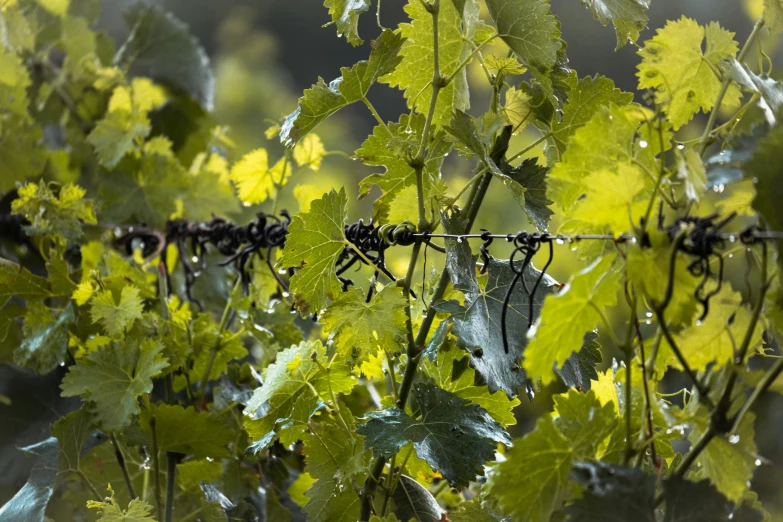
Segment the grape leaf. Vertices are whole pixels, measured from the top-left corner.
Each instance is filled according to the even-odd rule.
[[[100,323],[110,336],[116,338],[131,328],[134,322],[142,317],[143,305],[139,295],[139,290],[135,286],[127,285],[122,290],[119,302],[116,302],[112,290],[105,290],[91,298],[91,318],[93,323]]]
[[[569,515],[568,522],[624,522],[632,520],[642,522],[655,522],[655,477],[646,473],[642,469],[630,468],[597,461],[574,464],[573,475],[577,482],[587,487],[584,495],[563,511]]]
[[[392,73],[384,77],[381,81],[404,91],[404,95],[409,108],[414,108],[419,114],[427,114],[431,102],[432,90],[430,83],[433,77],[434,61],[433,16],[420,1],[408,1],[404,8],[412,23],[402,23],[399,27],[399,34],[406,40],[400,51],[401,62]],[[453,1],[443,1],[439,3],[438,24],[439,71],[443,78],[453,73],[469,55],[472,47],[469,42],[474,36],[478,19],[478,3],[474,0],[466,0],[458,7]],[[435,125],[441,126],[448,123],[454,110],[467,110],[470,105],[466,73],[464,67],[450,83],[440,90],[437,98],[432,120]]]
[[[730,520],[740,522],[762,522],[763,516],[760,512],[753,510],[743,502],[739,510],[733,512],[731,503],[722,495],[706,480],[694,482],[677,477],[669,477],[663,483],[663,489],[666,511],[662,522],[711,522],[717,520]]]
[[[448,519],[452,522],[502,522],[504,519],[500,516],[493,513],[487,509],[482,507],[479,497],[472,500],[461,504],[458,509],[448,513]]]
[[[237,186],[239,199],[248,204],[257,204],[263,202],[274,195],[278,185],[281,187],[285,185],[291,173],[290,166],[283,167],[282,163],[276,173],[274,168],[269,169],[267,151],[262,147],[246,154],[232,166],[230,177]]]
[[[34,371],[39,374],[47,374],[63,362],[66,358],[68,347],[68,329],[75,321],[73,306],[69,303],[63,310],[56,319],[52,319],[50,310],[37,303],[29,303],[24,328],[24,337],[21,343],[14,351],[14,364]],[[36,306],[42,306],[44,322],[31,321],[34,314],[30,312]]]
[[[39,184],[29,183],[18,188],[18,198],[12,201],[11,207],[12,213],[24,216],[30,224],[24,226],[25,233],[35,236],[44,235],[58,235],[68,240],[74,240],[81,237],[82,229],[81,221],[87,224],[93,224],[97,223],[93,203],[84,199],[86,191],[79,186],[68,183],[62,186],[56,195],[46,183],[40,180]]]
[[[699,317],[694,317],[694,324],[679,333],[677,343],[683,355],[693,370],[699,371],[714,363],[716,368],[728,364],[734,359],[736,347],[744,337],[750,325],[751,317],[751,310],[742,304],[742,295],[724,285],[718,294],[711,298],[709,313],[701,324],[695,320]],[[762,328],[757,324],[751,338],[751,347],[762,341]],[[669,364],[679,368],[679,364],[672,353]],[[701,316],[701,309],[695,315]]]
[[[612,432],[617,422],[617,416],[612,404],[601,404],[596,395],[592,390],[585,394],[573,389],[563,394],[553,396],[555,407],[555,423],[559,431],[569,442],[575,458],[579,459],[590,458],[595,458],[599,449]]]
[[[570,388],[575,388],[581,391],[589,391],[591,387],[591,381],[598,378],[596,367],[602,360],[600,349],[600,344],[597,342],[598,336],[595,332],[587,332],[584,337],[583,348],[578,352],[572,353],[570,357],[565,361],[560,369],[555,368],[555,372],[558,374],[565,385]]]
[[[771,230],[783,230],[783,215],[780,211],[780,202],[783,197],[783,186],[780,182],[780,172],[775,166],[781,157],[783,141],[783,127],[778,126],[771,130],[767,137],[760,141],[750,160],[744,163],[743,170],[755,179],[756,197],[754,201],[754,207],[766,221]]]
[[[311,433],[301,435],[305,446],[305,469],[316,481],[304,494],[309,498],[302,510],[308,514],[308,521],[328,521],[335,520],[347,522],[357,520],[359,508],[360,498],[352,488],[342,486],[356,474],[364,472],[368,461],[369,453],[362,450],[360,441],[350,433],[346,432],[333,421],[314,426]],[[354,426],[353,418],[346,410],[342,414],[349,428]]]
[[[494,132],[481,132],[489,130],[484,127],[482,121],[458,110],[445,128],[448,133],[456,138],[471,152],[476,155],[485,168],[490,172],[506,186],[522,209],[525,210],[525,188],[514,179],[503,172],[498,165],[507,148],[511,132],[511,126],[507,127],[494,146],[492,153],[488,150],[486,137],[494,134]]]
[[[414,479],[406,475],[401,475],[397,487],[392,495],[393,503],[393,512],[395,516],[395,521],[400,520],[415,520],[423,522],[438,522],[443,520],[444,512],[433,495],[423,486]]]
[[[578,129],[586,124],[598,112],[612,104],[619,106],[625,106],[632,102],[634,94],[623,92],[616,88],[613,81],[603,76],[586,77],[579,79],[575,71],[567,77],[568,93],[568,103],[564,105],[562,116],[559,120],[554,121],[551,127],[551,139],[558,154],[547,152],[551,159],[560,158],[565,151],[570,138]]]
[[[531,378],[539,378],[545,386],[554,379],[555,373],[552,365],[561,366],[572,353],[581,351],[584,334],[594,330],[601,320],[600,315],[596,310],[616,305],[617,299],[616,293],[619,275],[612,267],[614,259],[610,256],[598,260],[571,278],[567,286],[557,294],[548,296],[544,301],[540,316],[540,321],[526,349],[523,367]]]
[[[274,436],[279,432],[278,420],[284,427],[293,414],[313,414],[322,407],[317,403],[306,403],[301,395],[313,396],[315,390],[324,401],[331,401],[331,393],[348,393],[354,388],[355,380],[351,375],[349,367],[339,358],[329,366],[329,360],[326,356],[326,348],[318,341],[300,343],[278,353],[276,361],[264,371],[264,385],[256,389],[245,410],[247,414],[256,414],[261,417],[259,425],[254,427],[255,433],[265,433],[264,437],[269,444],[274,440]]]
[[[502,113],[505,118],[507,123],[512,126],[514,135],[524,130],[533,111],[531,103],[531,97],[523,90],[518,90],[514,87],[510,87],[505,93],[506,102],[502,109]]]
[[[142,431],[151,439],[152,435],[152,429],[151,422],[154,417],[154,428],[159,450],[167,451],[200,457],[222,458],[230,455],[226,446],[234,441],[235,435],[231,429],[222,421],[206,412],[198,412],[192,407],[184,408],[178,405],[158,404],[152,404],[152,413],[145,409],[140,415]]]
[[[535,430],[521,439],[516,439],[513,447],[507,452],[505,461],[492,464],[482,491],[495,499],[502,512],[511,516],[516,520],[524,520],[530,522],[549,522],[554,514],[572,495],[576,486],[568,480],[573,460],[573,454],[567,439],[558,430],[549,416],[543,416],[537,421]]]
[[[772,31],[777,32],[783,31],[783,2],[780,0],[764,0],[763,4],[764,6],[763,17],[765,22],[765,26]]]
[[[421,413],[421,419],[414,419],[400,409],[394,408],[366,414],[367,422],[357,428],[357,433],[365,436],[365,447],[373,450],[373,454],[391,458],[408,442],[413,442],[417,455],[442,474],[454,487],[465,486],[480,473],[485,462],[494,459],[496,443],[511,444],[511,439],[502,427],[481,407],[433,385],[418,383],[414,385],[413,393]]]
[[[539,231],[546,232],[548,228],[548,224],[553,212],[549,207],[553,202],[547,196],[547,176],[550,169],[537,164],[537,158],[527,158],[519,166],[507,168],[501,164],[502,170],[514,181],[525,189],[524,198],[524,209],[528,218]]]
[[[616,172],[618,165],[628,162],[633,159],[633,142],[642,114],[638,106],[632,105],[623,107],[611,103],[608,107],[598,110],[588,122],[576,131],[569,141],[567,149],[560,162],[556,163],[549,173],[547,196],[566,212],[572,209],[581,201],[581,197],[590,187],[585,181],[591,175],[600,171]]]
[[[3,306],[10,298],[15,297],[29,301],[36,301],[70,294],[74,287],[64,288],[68,285],[52,285],[53,281],[33,274],[23,267],[7,259],[0,258],[0,302]]]
[[[180,197],[178,203],[182,202],[182,212],[175,215],[179,217],[207,221],[215,214],[220,215],[230,214],[238,212],[239,207],[234,188],[231,184],[226,159],[217,153],[199,153],[193,161],[188,173],[186,190]]]
[[[727,498],[734,502],[740,502],[748,489],[748,485],[753,475],[757,458],[754,427],[755,419],[755,414],[749,413],[744,419],[736,434],[737,440],[733,443],[723,436],[716,436],[697,457],[696,462],[701,466],[697,476],[707,478]],[[710,412],[705,406],[694,406],[686,409],[686,413],[691,413],[690,421],[691,429],[688,438],[692,444],[696,443],[707,429],[710,422]]]
[[[677,166],[677,175],[682,180],[684,187],[685,195],[688,201],[697,202],[703,197],[707,187],[706,170],[700,154],[693,148],[688,148],[684,152],[678,151],[677,157],[678,161]]]
[[[206,52],[190,33],[187,26],[171,14],[154,5],[134,4],[124,14],[126,23],[130,29],[129,36],[117,53],[115,63],[124,64],[133,76],[145,76],[185,92],[209,112],[213,109],[215,81]]]
[[[382,194],[374,203],[374,218],[383,220],[388,214],[393,200],[395,208],[400,203],[394,199],[402,194],[407,187],[415,187],[416,179],[415,170],[409,164],[406,158],[415,156],[421,140],[425,119],[424,115],[416,114],[411,117],[407,114],[402,114],[398,122],[392,122],[385,128],[379,125],[375,127],[372,133],[354,154],[366,165],[385,167],[385,172],[370,175],[360,182],[360,198],[366,197],[374,184],[379,187]],[[423,185],[426,199],[425,208],[437,207],[434,199],[445,194],[445,186],[441,179],[440,168],[444,158],[451,148],[451,144],[444,140],[442,132],[435,132],[429,147],[423,171]]]
[[[119,505],[114,498],[114,492],[109,485],[110,496],[102,501],[87,500],[87,507],[90,509],[96,509],[99,516],[96,522],[156,522],[151,514],[153,507],[147,503],[137,498],[130,501],[127,510],[123,510]]]
[[[152,392],[152,379],[168,366],[168,362],[160,354],[164,347],[159,341],[130,339],[101,347],[79,360],[76,365],[71,366],[61,385],[62,396],[67,397],[81,395],[82,399],[93,404],[96,416],[103,429],[109,431],[123,428],[130,422],[130,416],[139,412],[137,400],[142,393]]]
[[[465,368],[457,377],[453,377],[462,358],[469,356],[466,352],[454,346],[449,342],[439,351],[435,350],[432,360],[425,360],[422,364],[423,371],[440,387],[462,398],[477,404],[487,410],[493,418],[504,426],[512,425],[517,422],[512,410],[521,403],[518,398],[509,399],[505,393],[491,393],[487,387],[475,385],[475,370],[469,367]],[[439,327],[443,325],[449,324],[445,320]],[[437,354],[437,359],[433,358]],[[444,332],[448,330],[444,328]]]
[[[406,341],[405,317],[404,308],[407,301],[397,286],[389,285],[373,296],[369,303],[365,302],[365,292],[357,288],[353,288],[341,295],[320,318],[326,332],[332,335],[339,351],[355,361],[367,360],[368,356],[375,355],[379,349],[392,353],[399,352]]]
[[[640,31],[644,29],[648,20],[645,10],[649,8],[650,0],[580,0],[593,12],[595,19],[605,26],[611,21],[614,25],[617,38],[616,50],[621,48],[627,43],[634,43],[638,39]]]
[[[350,68],[345,67],[341,68],[341,75],[327,85],[320,77],[317,83],[307,90],[299,100],[297,109],[286,117],[280,129],[280,141],[289,146],[295,144],[325,119],[345,106],[363,99],[372,85],[381,77],[393,71],[401,61],[400,51],[405,38],[392,30],[384,30],[374,44],[369,60],[358,62]]]
[[[683,16],[679,21],[668,21],[665,27],[658,30],[656,36],[645,42],[645,46],[637,52],[643,59],[638,66],[639,89],[652,88],[656,90],[655,95],[656,102],[663,107],[673,128],[677,130],[690,121],[693,115],[701,109],[706,113],[712,110],[721,87],[721,79],[716,76],[713,69],[719,69],[723,60],[733,58],[739,49],[733,38],[734,34],[722,28],[714,21],[702,28],[697,22]],[[722,106],[731,107],[739,105],[739,91],[733,86],[724,98]]]
[[[327,152],[322,141],[317,134],[311,133],[298,142],[293,151],[293,157],[298,166],[305,166],[314,171],[320,170],[321,163]]]
[[[105,441],[106,437],[101,435],[93,429],[94,416],[85,406],[61,418],[51,426],[51,434],[57,438],[59,447],[58,468],[60,473],[81,471],[81,457],[99,443]]]
[[[277,264],[284,268],[293,267],[298,269],[291,279],[290,290],[294,297],[295,306],[304,313],[311,309],[317,312],[326,308],[329,299],[337,299],[341,286],[335,274],[335,266],[338,258],[345,248],[344,225],[346,217],[347,196],[344,187],[339,192],[331,191],[312,203],[309,211],[295,215],[289,227],[283,255]]]
[[[222,469],[222,463],[218,460],[194,459],[177,464],[177,483],[184,491],[199,491],[199,481],[204,481],[209,483],[219,481]]]
[[[362,45],[363,41],[358,34],[358,19],[360,14],[367,11],[370,6],[370,0],[324,0],[324,7],[328,7],[332,22],[326,25],[336,24],[338,36],[344,36],[349,43],[354,46]]]
[[[7,522],[45,522],[44,513],[55,486],[57,476],[58,442],[54,436],[43,441],[20,449],[24,452],[38,457],[32,467],[28,481],[11,499],[0,508],[0,520]]]
[[[41,127],[18,116],[5,114],[0,130],[0,189],[4,192],[12,190],[17,182],[39,175],[45,167],[51,156],[43,146],[43,133]]]
[[[507,314],[506,332],[508,336],[509,353],[505,352],[500,320],[507,291],[516,274],[508,262],[490,258],[487,268],[488,279],[482,288],[475,274],[475,261],[466,242],[459,243],[453,240],[446,240],[447,258],[446,262],[454,287],[465,294],[465,312],[454,316],[455,322],[454,330],[460,345],[472,351],[471,364],[486,382],[491,393],[501,389],[510,397],[514,396],[519,388],[528,384],[527,376],[520,366],[519,361],[526,349],[528,342],[528,330],[529,300],[522,287],[522,282],[518,281],[509,303]],[[534,297],[533,322],[537,318],[545,297],[556,283],[550,276],[544,276]],[[532,288],[541,273],[529,264],[523,276],[528,288]],[[443,223],[448,231],[456,229],[452,219],[444,216]],[[517,260],[517,265],[521,265],[521,261]]]
[[[543,69],[551,69],[557,61],[557,53],[564,45],[560,37],[560,30],[559,23],[555,16],[551,14],[549,3],[545,0],[486,0],[487,7],[502,39],[515,53],[525,66]]]
[[[765,74],[757,75],[745,64],[739,63],[736,59],[732,59],[730,74],[732,79],[750,92],[758,95],[759,99],[758,103],[764,112],[766,119],[770,126],[775,126],[777,119],[776,114],[778,114],[783,103],[783,88],[780,83],[771,78]]]

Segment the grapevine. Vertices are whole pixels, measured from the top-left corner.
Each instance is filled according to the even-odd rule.
[[[559,23],[546,0],[409,0],[403,7],[409,21],[390,28],[381,25],[387,2],[325,0],[319,11],[347,44],[367,50],[367,59],[341,69],[333,81],[318,80],[260,136],[239,134],[217,121],[215,72],[205,51],[181,21],[160,7],[137,3],[127,10],[128,38],[114,43],[98,29],[98,1],[9,0],[0,3],[0,336],[4,366],[23,382],[54,382],[57,397],[51,421],[21,426],[16,443],[28,458],[25,480],[1,499],[0,521],[130,521],[301,520],[310,522],[703,520],[768,521],[783,513],[780,502],[757,486],[758,467],[768,466],[759,432],[776,428],[765,405],[782,392],[780,261],[783,85],[772,77],[771,36],[783,31],[783,2],[768,0],[742,46],[717,21],[704,25],[684,16],[646,34],[650,0],[583,1],[585,17],[615,29],[618,47],[636,46],[638,97],[601,76],[581,76],[570,67]],[[354,103],[376,127],[356,150],[330,138],[329,127]],[[408,107],[395,120],[386,120],[373,104],[377,83],[399,90]],[[10,381],[0,405],[19,417],[25,394]],[[375,7],[374,35],[359,35],[359,22]],[[310,173],[330,180],[328,190],[302,181]],[[500,201],[514,205],[514,217],[495,215]],[[356,187],[347,182],[353,172],[370,172]]]

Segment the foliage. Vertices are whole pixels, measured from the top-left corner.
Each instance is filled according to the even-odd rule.
[[[766,0],[761,18],[743,46],[729,29],[681,17],[639,43],[651,0],[582,0],[585,18],[614,27],[618,46],[638,44],[638,96],[620,91],[608,77],[581,76],[570,68],[559,22],[547,0],[408,0],[403,9],[410,21],[370,33],[358,21],[379,1],[325,0],[318,13],[368,59],[341,69],[333,81],[317,81],[265,132],[237,138],[215,120],[215,79],[206,53],[184,24],[159,7],[136,4],[127,11],[128,38],[116,43],[96,29],[98,0],[6,0],[0,4],[0,330],[4,362],[56,381],[62,402],[44,440],[21,450],[36,458],[28,480],[0,509],[1,520],[179,520],[438,521],[769,520],[751,482],[763,458],[756,436],[760,396],[780,388],[781,265],[770,240],[781,235],[782,87],[771,75],[762,30],[783,30],[783,3]],[[326,133],[341,110],[355,104],[374,118],[375,128],[355,150],[335,150]],[[485,201],[493,183],[517,215],[502,215],[506,230],[476,232],[495,202]],[[367,94],[389,95],[375,83],[399,90],[408,108],[392,121],[383,121]],[[574,252],[571,275],[563,285],[546,273],[568,242]],[[533,401],[538,417],[523,434],[520,395]],[[372,199],[372,222],[354,217],[353,197]],[[366,176],[355,186],[329,172],[349,166]],[[300,212],[281,210],[294,197]]]

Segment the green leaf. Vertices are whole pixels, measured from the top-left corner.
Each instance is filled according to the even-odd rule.
[[[548,231],[548,224],[553,212],[549,207],[553,202],[547,196],[547,176],[550,169],[537,164],[537,158],[527,158],[518,167],[502,168],[509,178],[524,188],[524,210],[529,220],[539,231],[544,232]]]
[[[705,194],[707,186],[706,170],[700,154],[693,148],[689,148],[682,152],[678,150],[677,157],[678,161],[677,166],[677,175],[682,180],[686,198],[690,202],[698,202]]]
[[[525,188],[510,176],[506,175],[498,166],[499,161],[498,157],[504,154],[489,153],[486,137],[491,136],[494,132],[486,132],[482,121],[458,110],[445,129],[448,133],[456,138],[471,152],[476,155],[485,168],[490,172],[506,186],[522,209],[525,209]],[[504,139],[506,148],[510,136],[510,126],[498,140]],[[495,149],[499,148],[496,143]]]
[[[294,297],[295,306],[304,314],[312,309],[316,313],[326,308],[329,300],[338,298],[341,286],[335,274],[336,261],[345,248],[344,224],[346,217],[347,196],[344,187],[338,193],[333,190],[318,200],[313,201],[309,211],[295,215],[289,227],[283,255],[277,265],[287,268],[294,267],[298,270],[290,282],[290,290]]]
[[[455,322],[454,330],[460,346],[467,348],[472,353],[471,364],[486,382],[491,393],[501,389],[510,397],[516,395],[518,388],[529,385],[526,374],[520,367],[519,361],[525,352],[528,344],[528,329],[530,309],[530,302],[522,287],[522,281],[518,281],[507,308],[506,332],[510,352],[505,352],[501,319],[507,290],[516,276],[508,261],[490,258],[487,268],[488,276],[485,285],[481,286],[476,276],[475,261],[466,242],[459,243],[450,239],[446,241],[447,255],[446,262],[454,288],[465,294],[465,312],[454,316]],[[533,323],[538,316],[545,297],[556,283],[551,277],[544,276],[534,297],[533,306]],[[541,273],[529,264],[523,275],[525,284],[532,289]],[[444,217],[443,222],[446,230],[452,233],[457,228],[453,223],[453,218]],[[522,262],[517,260],[518,269]]]
[[[538,419],[535,430],[521,439],[516,439],[513,447],[506,453],[506,460],[492,465],[487,475],[487,481],[481,490],[489,496],[495,499],[501,511],[517,520],[523,520],[527,522],[548,522],[552,520],[552,516],[573,494],[576,486],[568,480],[573,460],[573,453],[566,438],[559,432],[551,418],[545,416]]]
[[[209,112],[214,108],[214,78],[206,52],[190,33],[187,26],[171,14],[154,5],[134,4],[124,14],[126,24],[130,29],[129,36],[117,53],[115,62],[129,67],[130,74],[134,76],[145,76],[185,92]]]
[[[488,411],[493,418],[504,426],[512,425],[517,422],[512,410],[521,403],[518,398],[509,399],[505,393],[491,393],[487,387],[475,385],[476,380],[475,371],[471,366],[466,368],[455,378],[459,367],[464,365],[460,362],[469,354],[448,342],[444,348],[432,355],[437,355],[437,360],[427,360],[422,363],[424,372],[435,381],[438,386],[462,398],[477,404]],[[443,325],[448,323],[443,321],[438,329]]]
[[[68,329],[75,321],[73,306],[69,303],[63,310],[56,319],[52,318],[50,310],[39,303],[29,303],[24,326],[24,337],[21,343],[14,351],[14,364],[34,371],[39,374],[45,375],[65,361],[68,351]],[[41,306],[42,310],[41,322],[33,318],[32,308]]]
[[[130,501],[127,510],[123,510],[117,503],[114,498],[114,492],[109,485],[110,496],[103,501],[88,500],[87,505],[88,509],[97,509],[100,516],[96,522],[156,522],[151,514],[153,507],[145,502],[137,498]]]
[[[82,233],[82,222],[88,224],[96,224],[96,217],[92,202],[84,199],[86,191],[79,186],[68,183],[59,188],[56,193],[44,182],[40,180],[39,184],[29,183],[18,188],[18,198],[12,201],[11,207],[12,213],[24,216],[30,224],[24,226],[25,233],[32,236],[51,235],[61,236],[67,240],[74,240],[80,238]]]
[[[279,169],[278,176],[273,176],[274,170],[269,168],[267,150],[260,148],[246,154],[232,166],[230,177],[237,187],[239,198],[246,204],[257,204],[265,201],[274,195],[278,185],[281,187],[285,185],[291,173],[290,165],[283,166]]]
[[[655,522],[655,477],[646,473],[642,469],[624,467],[596,461],[575,464],[573,474],[577,482],[587,487],[584,495],[563,511],[569,515],[568,522],[624,522],[628,521]]]
[[[131,328],[134,322],[142,317],[143,304],[139,296],[139,291],[135,286],[127,285],[122,290],[119,302],[116,302],[112,290],[105,290],[91,298],[91,318],[93,323],[100,323],[110,336],[116,338]]]
[[[60,473],[67,472],[77,472],[81,470],[81,458],[93,445],[87,443],[92,438],[97,439],[93,426],[94,416],[85,406],[61,418],[51,426],[51,434],[57,438],[59,449],[58,468]]]
[[[663,482],[664,500],[666,504],[666,512],[662,522],[712,522],[716,520],[729,520],[741,522],[762,522],[763,515],[759,512],[752,509],[746,504],[734,511],[730,502],[722,495],[707,481],[694,482],[676,477],[671,477]]]
[[[429,84],[433,77],[434,61],[433,17],[419,0],[409,0],[404,9],[412,23],[401,23],[397,32],[406,40],[402,47],[400,54],[402,60],[393,72],[382,79],[383,82],[403,90],[409,108],[414,108],[419,114],[427,114],[431,103],[432,88]],[[439,3],[438,22],[439,70],[441,76],[448,76],[453,73],[469,55],[473,47],[470,42],[475,33],[478,16],[478,3],[474,0],[468,0],[460,5],[464,10],[460,11],[453,1],[443,1]],[[467,110],[470,104],[466,72],[464,67],[448,85],[439,91],[433,115],[433,124],[440,126],[447,124],[451,118],[454,110]]]
[[[284,426],[293,415],[305,415],[305,425],[310,416],[320,409],[320,404],[306,401],[307,396],[321,399],[331,402],[331,393],[349,393],[356,383],[347,364],[337,358],[329,367],[329,359],[326,355],[326,348],[318,341],[309,341],[289,348],[277,354],[276,362],[267,367],[264,373],[264,385],[257,389],[244,410],[249,414],[254,414],[262,408],[261,425],[254,428],[256,432],[268,434],[274,430],[275,434],[265,436],[270,444],[279,430],[278,422]],[[297,435],[301,430],[292,434]]]
[[[619,274],[612,268],[614,257],[604,257],[574,276],[558,294],[548,296],[544,301],[539,323],[526,349],[523,366],[531,378],[539,378],[545,386],[554,380],[553,362],[559,368],[573,352],[578,352],[582,349],[584,333],[593,331],[601,321],[601,317],[597,310],[613,306],[618,302],[616,296]]]
[[[27,88],[31,85],[31,80],[23,60],[12,51],[4,46],[0,48],[0,68],[3,72],[0,82],[0,108],[4,113],[9,112],[19,117],[23,120],[29,120],[28,108],[29,102],[26,92]]]
[[[401,475],[397,487],[392,496],[393,504],[392,511],[396,516],[395,520],[414,520],[424,522],[438,522],[443,520],[444,512],[433,495],[424,487],[412,478],[406,475]]]
[[[541,69],[551,69],[555,64],[558,58],[557,53],[565,45],[560,38],[560,30],[559,23],[555,16],[551,14],[549,2],[545,0],[486,0],[487,7],[502,39],[515,53],[525,66]]]
[[[569,87],[568,94],[568,103],[564,105],[561,119],[553,121],[551,132],[551,139],[557,152],[556,156],[547,151],[548,156],[553,159],[561,157],[566,150],[567,144],[576,131],[590,121],[595,114],[614,104],[618,106],[625,106],[633,101],[633,94],[624,92],[616,88],[612,80],[602,76],[586,77],[579,79],[575,71],[568,76],[567,83]],[[638,0],[627,0],[634,2]]]
[[[783,31],[783,0],[764,0],[764,5],[763,18],[765,22],[765,26],[772,31],[777,32]]]
[[[776,116],[780,111],[781,106],[783,106],[783,86],[779,83],[765,74],[757,75],[745,64],[741,64],[736,60],[732,58],[730,72],[731,78],[748,91],[759,96],[759,105],[763,110],[768,123],[773,127],[776,122]]]
[[[701,109],[706,113],[712,110],[721,87],[721,79],[715,74],[714,69],[719,70],[723,60],[733,58],[739,49],[733,38],[734,34],[722,28],[714,21],[703,27],[693,20],[683,16],[679,21],[668,21],[665,27],[658,30],[656,36],[645,42],[645,46],[637,52],[643,59],[638,66],[639,89],[655,88],[655,100],[665,111],[673,128],[677,130],[690,121],[693,115]],[[724,98],[723,107],[733,107],[739,104],[739,91],[733,87]]]
[[[319,319],[327,333],[332,335],[338,350],[346,356],[357,361],[366,360],[382,349],[391,353],[400,351],[405,342],[405,317],[404,308],[407,302],[399,287],[388,285],[372,297],[369,303],[365,302],[365,292],[357,288],[353,288],[342,294],[326,311]]]
[[[750,308],[742,305],[741,293],[733,291],[725,284],[717,294],[711,298],[709,312],[703,322],[696,321],[702,313],[699,309],[694,317],[693,324],[677,335],[679,348],[692,369],[697,371],[704,370],[713,363],[715,369],[723,365],[729,364],[734,360],[737,343],[741,343],[749,328],[752,314]],[[751,347],[762,342],[762,327],[757,325],[751,337]],[[669,364],[679,368],[679,363],[671,353]]]
[[[332,18],[332,22],[326,25],[336,24],[338,36],[344,36],[349,43],[354,46],[361,45],[364,41],[358,36],[358,19],[360,14],[367,11],[370,6],[370,0],[324,0],[324,7],[327,7]]]
[[[67,397],[80,395],[84,401],[92,402],[98,420],[104,430],[110,431],[124,428],[130,421],[130,417],[139,411],[137,399],[143,393],[152,392],[152,379],[168,366],[168,362],[160,354],[164,345],[151,340],[128,339],[123,342],[110,344],[99,348],[78,361],[76,365],[71,366],[61,385],[62,396]]]
[[[385,172],[370,175],[360,182],[360,197],[366,197],[375,184],[381,189],[381,196],[375,201],[373,215],[375,219],[386,220],[391,206],[398,207],[402,204],[396,198],[409,194],[404,189],[416,186],[416,172],[408,163],[407,158],[415,156],[419,147],[426,117],[416,113],[412,118],[407,114],[401,114],[399,122],[391,122],[387,127],[377,126],[354,155],[367,165],[385,167]],[[432,138],[423,170],[423,182],[426,209],[437,208],[436,198],[445,194],[446,188],[441,178],[440,169],[444,158],[451,148],[451,144],[443,139],[443,132],[436,132]],[[417,194],[412,190],[411,195]]]
[[[373,454],[391,458],[408,442],[413,442],[417,455],[438,471],[455,487],[464,486],[482,472],[483,465],[494,458],[496,443],[511,444],[511,440],[500,424],[493,420],[483,408],[433,385],[419,383],[414,385],[413,393],[421,413],[421,419],[414,419],[398,408],[367,413],[368,421],[357,429],[357,433],[366,436],[365,447],[373,450]]]
[[[360,441],[350,433],[346,433],[337,423],[329,422],[315,425],[310,433],[301,436],[305,446],[305,470],[317,481],[305,494],[309,499],[303,510],[308,516],[308,521],[326,521],[337,520],[343,522],[352,522],[358,519],[360,499],[352,487],[343,487],[354,475],[365,472],[368,461],[369,454],[362,449]],[[350,429],[354,424],[353,419],[348,412],[343,410],[342,413]]]
[[[643,114],[638,106],[632,105],[623,107],[610,103],[608,107],[597,110],[590,120],[576,131],[569,139],[567,149],[560,162],[556,163],[549,174],[547,196],[567,213],[581,202],[581,196],[592,187],[587,182],[591,175],[603,172],[615,173],[620,165],[627,165],[634,157],[633,144],[639,124],[642,120]],[[603,187],[592,186],[595,191]]]
[[[600,345],[597,340],[599,336],[594,332],[587,332],[584,337],[583,348],[577,353],[573,353],[565,362],[560,369],[555,368],[555,371],[567,387],[576,389],[582,391],[589,391],[591,386],[591,381],[598,378],[596,367],[602,360],[600,349]]]
[[[26,301],[39,301],[45,299],[68,295],[73,291],[73,287],[66,289],[64,285],[54,285],[47,279],[30,273],[27,269],[7,259],[0,258],[0,303],[5,304],[11,297],[17,297]]]
[[[32,123],[21,117],[12,115],[5,115],[0,128],[0,191],[6,192],[12,190],[16,183],[41,174],[50,157],[43,145],[43,133],[41,128],[38,124]]]
[[[580,0],[593,12],[595,19],[605,26],[611,21],[614,25],[617,38],[616,50],[621,48],[627,43],[635,43],[639,36],[640,31],[644,29],[648,20],[645,10],[649,8],[650,0]]]
[[[32,467],[28,481],[9,501],[0,508],[0,520],[7,522],[45,522],[44,514],[49,500],[53,493],[57,476],[58,444],[56,437],[51,437],[41,442],[21,449],[25,453],[38,457]]]
[[[696,460],[700,468],[695,476],[707,478],[727,498],[734,502],[740,502],[747,491],[749,482],[756,467],[755,462],[758,457],[756,451],[754,423],[756,414],[749,413],[744,419],[736,434],[732,435],[731,441],[723,436],[716,436],[699,455]],[[692,444],[696,443],[707,429],[710,422],[710,412],[704,406],[695,406],[695,412],[690,420],[691,430],[688,437]]]
[[[572,389],[564,394],[554,396],[556,418],[555,423],[560,432],[568,439],[575,459],[589,459],[596,458],[599,449],[612,432],[617,422],[617,416],[612,404],[601,404],[593,390],[585,393]]]
[[[781,159],[781,151],[783,151],[783,127],[779,126],[771,130],[768,136],[759,143],[750,160],[744,163],[742,170],[754,178],[755,183],[756,195],[753,206],[761,215],[772,230],[783,230],[783,215],[780,211],[780,202],[783,197],[783,185],[780,181],[780,172],[775,166]],[[781,265],[780,259],[777,266]]]
[[[280,129],[280,141],[289,146],[295,144],[325,119],[345,106],[363,99],[372,85],[382,76],[389,74],[397,67],[401,60],[400,52],[404,39],[402,35],[385,29],[374,43],[369,60],[358,62],[350,68],[345,67],[341,68],[341,75],[327,85],[321,77],[316,84],[304,92],[295,111],[287,116]]]
[[[479,497],[464,503],[459,506],[458,510],[449,512],[448,517],[451,522],[502,522],[503,518],[482,507]]]
[[[157,439],[159,451],[169,451],[197,457],[223,458],[231,455],[226,447],[235,440],[235,434],[224,422],[206,412],[196,412],[193,407],[184,408],[178,405],[158,404],[152,404],[152,412],[145,410],[140,414],[142,431],[151,439],[152,431],[151,423],[153,417],[155,424],[154,428]]]
[[[222,462],[219,460],[195,459],[197,460],[188,460],[177,465],[177,472],[176,479],[179,486],[186,491],[199,491],[199,482],[204,481],[210,483],[218,481],[220,478],[222,470]]]

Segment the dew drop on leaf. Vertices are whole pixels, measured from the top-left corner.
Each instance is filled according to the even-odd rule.
[[[733,434],[728,437],[728,442],[733,445],[736,445],[740,440],[740,436],[737,434]]]

